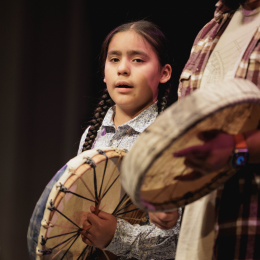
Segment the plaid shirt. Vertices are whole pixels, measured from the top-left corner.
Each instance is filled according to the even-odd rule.
[[[216,204],[217,220],[217,231],[214,249],[214,257],[219,260],[228,259],[237,259],[253,260],[260,259],[260,165],[250,165],[235,174],[218,192]],[[196,38],[192,48],[190,57],[181,75],[178,93],[180,99],[191,93],[200,87],[203,73],[208,60],[219,39],[227,27],[235,11],[231,10],[220,1],[216,5],[216,9],[214,17],[209,23],[204,26]],[[235,75],[236,78],[244,78],[250,80],[260,88],[260,46],[259,42],[260,36],[260,29],[258,29],[249,44],[243,56]]]

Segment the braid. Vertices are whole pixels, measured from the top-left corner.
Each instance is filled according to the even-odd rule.
[[[101,100],[98,105],[95,111],[94,112],[94,118],[91,120],[89,129],[83,147],[82,152],[87,150],[91,149],[92,146],[97,135],[97,132],[100,127],[107,112],[110,107],[114,105],[114,101],[111,98],[106,88],[105,92],[101,98]]]
[[[167,104],[169,93],[170,86],[166,87],[161,84],[159,86],[159,91],[157,101],[158,99],[157,103],[158,111],[158,115],[162,113],[167,107]]]

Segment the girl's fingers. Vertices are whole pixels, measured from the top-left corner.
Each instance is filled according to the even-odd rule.
[[[90,246],[94,246],[90,240],[83,236],[82,239],[82,241],[86,244]]]
[[[108,219],[114,218],[114,216],[110,214],[103,211],[100,211],[98,215],[98,217],[105,220],[110,220]]]
[[[93,213],[89,213],[88,215],[88,219],[90,223],[94,226],[99,225],[99,223],[103,220],[107,220],[111,218],[110,216],[112,216],[111,214],[103,212],[104,211],[100,211],[98,215],[98,216]]]
[[[83,223],[83,229],[86,229],[84,230],[88,229],[91,224],[90,223],[88,220],[89,219],[85,219]]]
[[[88,245],[93,246],[94,246],[92,242],[91,235],[89,232],[85,232],[85,234],[83,230],[81,233],[81,235],[82,241]]]
[[[91,204],[90,209],[90,210],[93,214],[95,211],[95,206],[94,208]]]

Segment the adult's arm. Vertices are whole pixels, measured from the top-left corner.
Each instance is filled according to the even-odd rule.
[[[247,132],[243,135],[245,135],[246,142],[248,147],[249,153],[248,163],[251,164],[260,164],[260,130],[254,130],[252,131]]]
[[[213,138],[206,135],[202,133],[200,138],[206,142],[202,145],[192,146],[179,151],[173,154],[176,157],[185,157],[184,164],[194,170],[191,174],[182,177],[178,177],[179,180],[189,180],[198,178],[206,174],[219,170],[224,167],[228,165],[230,157],[235,147],[235,144],[233,136],[225,133],[220,133],[216,134]],[[260,130],[253,130],[248,132],[244,133],[249,152],[248,164],[260,164]]]

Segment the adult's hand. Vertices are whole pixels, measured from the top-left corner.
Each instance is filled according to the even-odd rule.
[[[101,211],[96,215],[94,214],[95,210],[93,206],[91,206],[91,213],[88,213],[87,218],[84,222],[83,225],[83,229],[87,229],[85,232],[85,230],[81,232],[82,241],[91,246],[93,246],[102,249],[108,246],[108,245],[111,241],[113,238],[116,229],[117,223],[117,222],[116,218],[112,215],[108,213]],[[91,225],[91,227],[88,226]]]
[[[156,212],[154,213],[150,212],[149,214],[149,218],[151,222],[155,224],[158,228],[165,230],[171,229],[171,228],[175,227],[176,224],[179,217],[178,210],[174,210],[176,211],[168,212]]]
[[[198,145],[189,147],[174,153],[174,157],[185,157],[184,164],[194,170],[189,174],[182,176],[178,176],[174,178],[182,181],[188,181],[196,179],[201,177],[206,174],[219,170],[228,164],[229,159],[235,145],[233,136],[226,133],[220,132],[217,130],[211,130],[213,131],[201,132],[198,137],[198,138],[206,142],[202,145]]]

